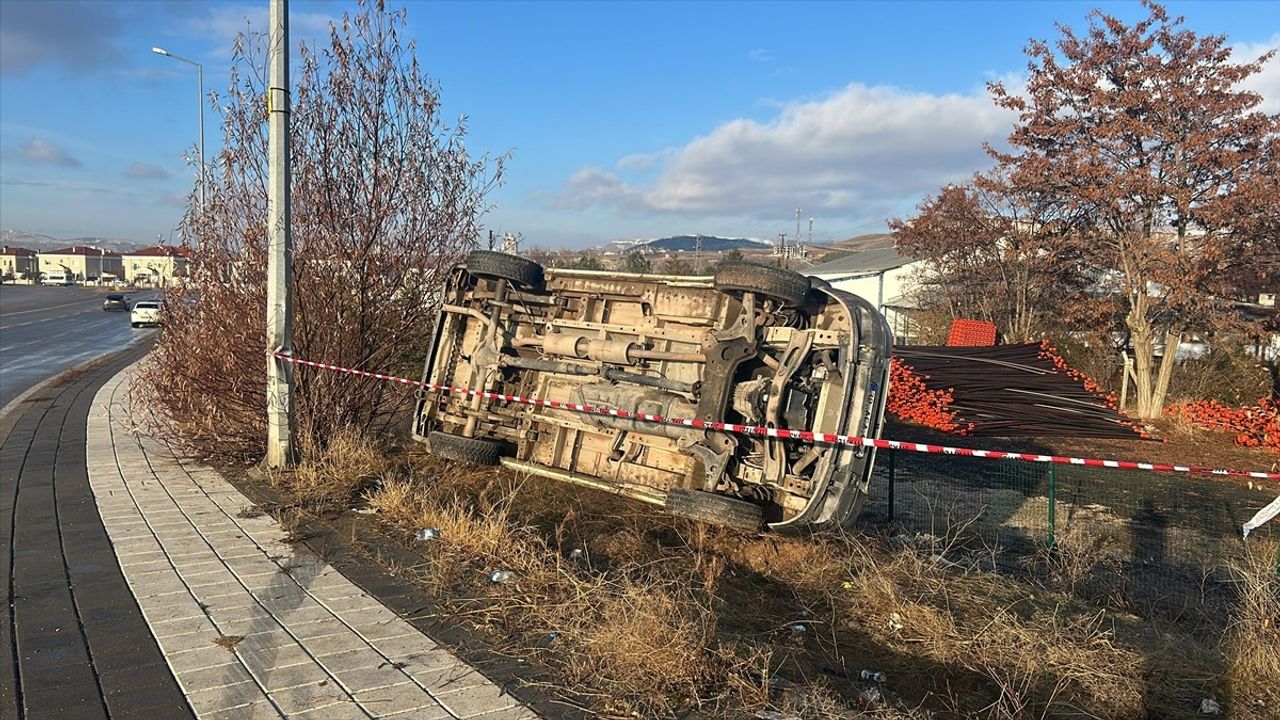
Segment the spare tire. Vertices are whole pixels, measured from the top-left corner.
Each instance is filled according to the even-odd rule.
[[[804,304],[810,289],[810,281],[808,277],[776,267],[744,263],[729,263],[716,270],[713,280],[714,287],[720,291],[734,294],[750,292],[767,296],[780,301],[787,306],[799,306]]]
[[[689,519],[751,531],[759,530],[763,521],[763,510],[759,505],[718,494],[681,488],[673,488],[667,492],[665,508],[668,513]]]
[[[447,459],[471,463],[476,465],[491,466],[499,464],[503,443],[493,440],[478,438],[468,438],[439,431],[431,431],[428,436],[428,448],[431,453]]]
[[[504,279],[521,289],[541,292],[545,285],[543,267],[535,262],[519,256],[493,251],[477,250],[469,254],[465,266],[467,271],[474,276],[495,279]]]

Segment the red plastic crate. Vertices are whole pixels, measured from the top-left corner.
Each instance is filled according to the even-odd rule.
[[[965,319],[955,319],[952,324],[949,333],[947,346],[992,346],[996,344],[997,327],[992,323],[983,321]]]

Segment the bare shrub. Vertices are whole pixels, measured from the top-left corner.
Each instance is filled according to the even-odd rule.
[[[425,352],[444,274],[477,237],[486,194],[501,177],[503,158],[473,157],[465,149],[466,123],[448,124],[442,117],[439,88],[417,65],[414,43],[402,40],[405,12],[387,12],[380,1],[362,1],[359,11],[332,28],[327,47],[319,51],[302,45],[301,72],[293,89],[292,127],[294,348],[298,355],[354,367],[411,374]],[[223,117],[224,144],[209,175],[207,210],[193,202],[184,222],[184,242],[191,252],[188,282],[167,297],[166,323],[143,374],[147,398],[173,437],[200,454],[244,459],[260,455],[264,443],[266,344],[264,325],[266,248],[266,37],[253,33],[237,38],[227,93],[210,98]],[[343,426],[379,432],[408,400],[408,394],[378,381],[300,369],[296,385],[297,435],[315,447],[324,447]]]
[[[1256,359],[1238,350],[1213,347],[1205,357],[1180,363],[1175,369],[1170,383],[1169,396],[1174,402],[1204,400],[1213,400],[1234,406],[1239,406],[1257,402],[1259,398],[1270,397],[1273,393],[1273,384],[1270,371]],[[1229,348],[1231,341],[1224,338],[1220,341]]]
[[[1049,339],[1058,353],[1072,369],[1082,372],[1089,378],[1108,391],[1119,393],[1123,377],[1123,361],[1120,355],[1120,351],[1110,333],[1102,331],[1080,332],[1074,330],[1069,333],[1052,333]]]

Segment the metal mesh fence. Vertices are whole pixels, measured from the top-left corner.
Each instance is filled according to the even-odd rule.
[[[1241,525],[1275,496],[1234,482],[1172,473],[1130,472],[1109,469],[886,451],[879,456],[870,495],[863,512],[864,524],[888,532],[894,543],[909,544],[933,555],[937,562],[1025,574],[1066,589],[1083,598],[1110,606],[1180,615],[1214,613],[1232,602],[1235,579],[1231,564],[1244,550]],[[1274,522],[1254,531],[1247,544],[1280,548],[1280,535]],[[1280,550],[1276,551],[1276,571],[1280,575]]]

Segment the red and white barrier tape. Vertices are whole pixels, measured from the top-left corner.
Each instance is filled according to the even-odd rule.
[[[625,411],[619,409],[548,400],[449,386],[296,358],[283,352],[273,352],[273,356],[284,362],[424,388],[428,390],[528,405],[656,423],[775,438],[829,444],[853,445],[934,454],[943,454],[999,460],[1010,460],[1120,469],[1246,477],[1256,479],[1280,480],[1280,473],[1232,470],[1129,461],[1020,453],[946,446],[827,433],[668,417]]]

